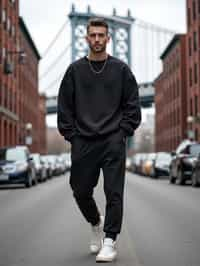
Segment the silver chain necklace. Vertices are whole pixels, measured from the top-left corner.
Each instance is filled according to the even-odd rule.
[[[89,65],[92,72],[96,74],[98,74],[102,73],[106,65],[108,58],[108,54],[107,57],[102,67],[99,71],[96,71],[93,67],[91,61],[89,60],[89,56],[88,59]]]

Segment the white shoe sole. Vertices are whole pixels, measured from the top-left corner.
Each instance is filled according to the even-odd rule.
[[[96,254],[100,251],[100,247],[94,246],[90,246],[90,253],[92,254]]]
[[[111,262],[115,260],[117,255],[117,253],[115,253],[112,257],[108,257],[98,256],[96,258],[96,262]]]

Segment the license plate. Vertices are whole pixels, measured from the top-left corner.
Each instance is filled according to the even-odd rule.
[[[6,174],[0,174],[0,181],[5,181],[9,180],[9,176]]]

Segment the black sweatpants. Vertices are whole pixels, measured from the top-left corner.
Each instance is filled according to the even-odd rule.
[[[126,141],[121,130],[108,136],[94,139],[90,139],[79,136],[74,136],[72,143],[72,163],[70,177],[70,184],[76,201],[82,213],[88,222],[95,226],[99,221],[99,211],[93,197],[93,190],[98,182],[100,171],[102,168],[104,179],[104,189],[106,200],[105,218],[104,231],[107,237],[115,236],[120,233],[123,213],[123,197],[125,174]]]

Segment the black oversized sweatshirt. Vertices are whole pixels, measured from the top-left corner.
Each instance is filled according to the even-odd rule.
[[[66,140],[70,141],[74,135],[79,135],[90,138],[107,135],[121,129],[126,136],[131,136],[139,125],[141,120],[141,113],[138,95],[138,87],[134,76],[128,66],[120,60],[114,57],[109,55],[104,70],[99,74],[95,73],[92,69],[98,71],[102,69],[105,61],[91,61],[92,67],[89,64],[88,58],[86,56],[72,63],[68,68],[61,83],[58,96],[58,101],[57,120],[59,132],[63,135]]]

